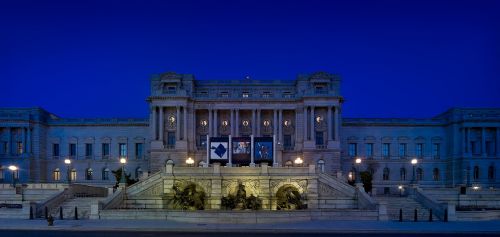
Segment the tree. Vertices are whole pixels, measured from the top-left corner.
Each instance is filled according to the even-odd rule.
[[[362,171],[364,172],[360,172],[361,181],[362,181],[365,191],[366,192],[368,193],[372,191],[372,180],[373,178],[371,173],[367,171]]]
[[[112,171],[112,172],[116,179],[116,182],[115,187],[118,187],[121,180],[122,170],[120,167],[119,169]],[[136,179],[131,179],[131,174],[125,174],[126,185],[129,186],[137,182],[139,181]]]

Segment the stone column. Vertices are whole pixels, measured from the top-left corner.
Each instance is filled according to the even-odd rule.
[[[234,109],[230,109],[230,134],[233,135],[234,135],[235,129],[233,128],[235,127],[234,123],[235,125],[234,120]]]
[[[464,157],[466,153],[466,143],[467,145],[466,138],[466,128],[464,127],[463,126],[461,135],[462,137],[462,157]]]
[[[239,113],[239,109],[236,109],[236,116],[235,129],[236,133],[235,131],[236,136],[239,136],[239,128],[240,124]]]
[[[467,147],[468,155],[470,156],[472,154],[471,145],[471,129],[473,128],[469,127],[467,129]]]
[[[6,154],[11,155],[12,153],[12,129],[11,127],[7,127],[8,138],[8,142]]]
[[[273,135],[277,135],[277,131],[278,127],[277,122],[277,111],[275,108],[273,111]]]
[[[22,141],[21,139],[22,143],[22,154],[26,153],[26,135],[25,128],[23,127],[21,127],[22,139],[21,137]]]
[[[332,139],[332,113],[331,106],[328,106],[327,120],[328,122],[327,121],[328,130],[327,135],[328,133],[328,141],[331,141]]]
[[[309,140],[308,137],[308,122],[306,121],[308,121],[307,117],[308,119],[307,111],[308,113],[307,109],[308,110],[307,106],[304,106],[303,122],[304,132],[303,137],[303,141]]]
[[[481,148],[482,156],[485,157],[487,156],[486,145],[486,128],[484,127],[480,128],[482,129],[482,133],[480,134],[482,134],[481,143],[482,147]]]
[[[261,111],[259,108],[257,111],[257,121],[256,125],[258,126],[256,126],[257,132],[257,136],[261,136]]]
[[[339,135],[340,125],[341,121],[340,123],[339,110],[338,112],[339,108],[340,107],[335,107],[334,113],[335,127],[335,140],[338,141],[339,141]]]
[[[496,130],[496,152],[497,158],[500,158],[500,127],[497,127]]]
[[[256,120],[255,109],[252,109],[252,124],[251,122],[252,126],[252,135],[254,135],[255,137],[256,125]]]
[[[311,139],[309,140],[315,141],[315,133],[314,135],[315,128],[314,124],[315,116],[315,111],[314,113],[315,107],[313,106],[311,106],[310,123],[310,137]]]
[[[162,141],[162,145],[164,140],[163,138],[164,132],[164,108],[165,107],[161,106],[159,108],[159,140]]]
[[[27,153],[31,153],[31,130],[29,126],[27,128],[27,136],[26,147],[26,151]]]
[[[178,106],[176,106],[176,140],[181,140],[180,137],[180,133],[181,135],[180,130],[180,107]]]
[[[217,137],[218,135],[218,111],[216,108],[214,111],[214,125],[213,130],[214,128],[213,136]]]
[[[183,109],[183,134],[182,138],[187,141],[187,113],[188,111],[187,106],[184,106]]]
[[[208,109],[208,136],[211,137],[213,133],[212,134],[213,130],[213,114],[212,109]],[[208,140],[207,141],[208,143]]]
[[[281,142],[282,140],[283,131],[282,133],[283,127],[283,110],[280,109],[279,112],[278,133],[278,142]]]
[[[151,125],[152,133],[152,140],[157,140],[157,136],[156,123],[157,123],[156,108],[154,105],[152,108],[152,121],[151,123],[152,127]]]

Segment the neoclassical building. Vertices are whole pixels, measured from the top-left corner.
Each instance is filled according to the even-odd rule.
[[[98,185],[112,185],[115,181],[111,172],[120,168],[119,157],[127,158],[126,172],[139,179],[163,169],[168,160],[179,166],[185,166],[188,158],[192,159],[195,166],[208,166],[215,162],[234,167],[243,166],[257,166],[265,151],[267,163],[273,166],[293,166],[298,157],[306,164],[313,164],[322,172],[354,178],[356,169],[371,172],[373,179],[373,185],[377,193],[388,193],[397,191],[398,186],[416,182],[425,187],[452,187],[478,185],[484,187],[500,187],[500,179],[496,172],[500,165],[500,108],[454,108],[434,117],[426,119],[385,119],[342,118],[343,97],[340,93],[340,76],[321,72],[308,75],[300,75],[294,80],[196,80],[193,75],[172,73],[157,74],[151,78],[151,92],[147,100],[150,111],[149,117],[142,119],[117,118],[113,119],[62,118],[41,108],[0,108],[0,182],[11,182],[13,177],[17,177],[19,182],[64,182],[70,178],[74,182]],[[238,162],[235,155],[239,152],[249,155]],[[268,148],[262,145],[266,137],[272,143]],[[19,167],[19,171],[12,171],[7,168],[12,165]],[[354,162],[355,158],[361,158],[361,165]],[[413,159],[417,159],[418,164],[409,163]],[[63,163],[69,157],[71,164]],[[252,152],[243,149],[249,146]],[[220,155],[216,160],[213,154]]]

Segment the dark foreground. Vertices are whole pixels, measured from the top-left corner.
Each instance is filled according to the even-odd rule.
[[[15,237],[37,236],[42,237],[57,237],[61,236],[80,237],[102,236],[109,237],[147,237],[164,236],[173,237],[180,236],[185,237],[218,236],[230,237],[234,236],[241,237],[252,237],[256,236],[263,237],[272,236],[285,237],[306,237],[313,236],[317,237],[328,236],[342,236],[351,237],[359,236],[382,237],[411,237],[424,236],[428,237],[437,236],[465,236],[469,237],[474,236],[500,236],[500,233],[406,233],[383,233],[379,232],[375,233],[366,232],[362,233],[343,232],[325,233],[295,232],[277,232],[273,231],[265,232],[261,231],[255,232],[222,232],[204,231],[190,232],[184,231],[180,232],[170,231],[98,231],[79,231],[57,230],[0,230],[1,236],[4,237],[10,236]]]

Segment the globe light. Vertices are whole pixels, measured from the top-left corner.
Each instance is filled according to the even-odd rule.
[[[419,161],[415,158],[411,160],[411,164],[413,165],[416,165],[418,162]]]
[[[188,164],[190,166],[194,164],[194,160],[190,157],[188,157],[185,162],[187,163],[185,164]]]
[[[14,165],[11,165],[7,168],[9,168],[9,170],[14,171],[18,170],[18,167]]]
[[[124,157],[120,158],[120,163],[122,164],[126,164],[127,161],[126,158],[122,158]]]
[[[303,161],[300,157],[297,157],[294,161],[295,164],[300,165],[304,162]]]
[[[360,158],[356,158],[355,161],[355,163],[359,165],[360,163],[361,165],[362,159]]]
[[[66,159],[65,158],[64,163],[67,165],[71,164],[71,160],[70,159]]]

